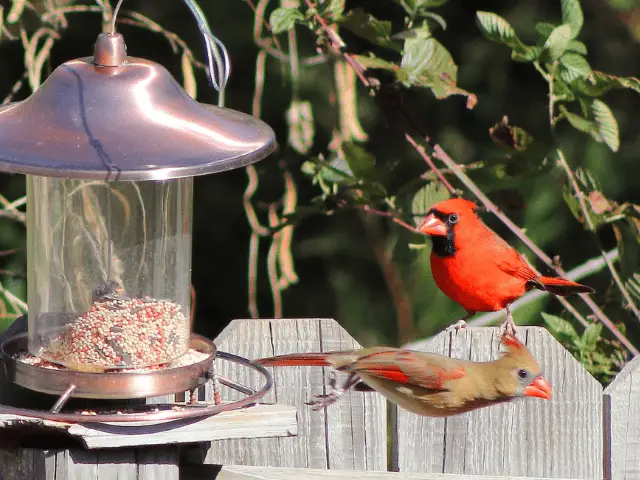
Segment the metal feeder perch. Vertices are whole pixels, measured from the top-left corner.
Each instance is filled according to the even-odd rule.
[[[261,120],[233,110],[202,104],[192,100],[162,65],[146,60],[127,56],[124,38],[118,33],[102,33],[97,39],[94,56],[73,60],[59,66],[30,98],[0,108],[0,171],[27,174],[28,333],[13,336],[0,345],[8,378],[22,387],[60,397],[49,412],[0,406],[0,412],[54,420],[87,422],[161,420],[208,415],[254,403],[268,391],[273,381],[267,371],[245,359],[217,351],[212,341],[192,333],[190,319],[190,291],[193,177],[243,167],[268,156],[275,148],[274,131]],[[185,403],[128,408],[125,412],[98,412],[90,416],[61,411],[70,397],[105,399],[133,399],[190,391],[214,379],[215,357],[254,368],[264,377],[264,385],[258,392],[223,378],[219,381],[248,395],[240,401],[222,404]],[[203,17],[188,3],[203,29],[212,72],[212,38]]]

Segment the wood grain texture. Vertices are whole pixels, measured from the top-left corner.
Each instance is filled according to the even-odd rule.
[[[628,363],[604,391],[603,411],[605,434],[605,473],[604,478],[608,480],[628,480],[640,478],[640,357],[636,357]]]
[[[315,367],[288,367],[271,369],[274,379],[274,388],[262,402],[296,406],[298,414],[298,437],[257,440],[229,440],[213,442],[206,456],[205,463],[310,468],[334,468],[366,470],[386,468],[386,404],[384,399],[375,393],[349,392],[337,403],[325,410],[313,411],[305,404],[315,396],[326,392],[327,369]],[[356,348],[360,345],[332,319],[277,319],[273,320],[234,320],[215,341],[219,349],[251,359],[298,352],[312,352]],[[227,362],[218,361],[217,373],[256,388],[259,382],[256,375]],[[225,400],[236,398],[238,394],[222,386],[222,395]]]
[[[518,327],[518,335],[538,360],[553,388],[553,398],[550,402],[538,399],[521,399],[444,419],[426,418],[398,409],[397,416],[397,468],[401,471],[489,475],[534,476],[553,478],[601,479],[603,474],[602,409],[602,387],[545,329],[537,327]],[[499,354],[499,328],[466,328],[457,332],[439,334],[425,343],[422,350],[477,361],[494,360]]]
[[[115,448],[186,443],[234,438],[252,438],[290,436],[295,435],[297,430],[297,413],[294,407],[279,405],[257,405],[200,419],[190,419],[159,423],[141,422],[132,422],[126,425],[114,424],[71,424],[5,414],[0,414],[0,428],[12,430],[16,435],[20,435],[21,431],[28,428],[32,433],[35,428],[43,434],[49,433],[63,432],[82,441],[85,447],[90,449]]]
[[[229,466],[205,465],[205,466],[185,468],[182,474],[182,480],[343,480],[356,478],[366,480],[549,480],[538,477],[516,477],[494,476],[460,475],[429,473],[431,474],[413,474],[397,472],[386,472],[331,470],[288,468],[272,468],[241,466]]]

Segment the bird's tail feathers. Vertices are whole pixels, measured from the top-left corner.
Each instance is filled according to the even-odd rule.
[[[252,362],[265,366],[331,366],[328,355],[325,353],[301,353],[299,354],[291,354],[265,358],[255,360]]]
[[[541,276],[536,279],[536,284],[541,284],[544,288],[544,290],[559,296],[564,296],[575,293],[593,293],[594,289],[588,286],[559,278]]]

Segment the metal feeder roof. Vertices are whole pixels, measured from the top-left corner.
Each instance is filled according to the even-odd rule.
[[[25,100],[0,107],[0,171],[77,179],[121,180],[158,180],[214,173],[245,166],[264,158],[276,149],[274,131],[263,121],[241,112],[200,103],[189,97],[179,84],[162,65],[147,60],[126,56],[126,47],[122,35],[102,33],[97,39],[94,56],[69,61],[56,68],[36,92]]]

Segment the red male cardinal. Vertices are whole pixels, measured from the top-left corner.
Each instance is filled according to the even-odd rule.
[[[455,359],[435,354],[384,347],[378,347],[349,351],[321,353],[291,354],[256,360],[253,362],[266,366],[331,366],[334,370],[350,373],[344,385],[327,395],[321,395],[309,403],[316,409],[332,404],[347,390],[361,380],[395,404],[416,414],[433,417],[451,416],[490,405],[509,401],[517,397],[537,397],[549,400],[551,396],[551,387],[542,374],[539,365],[524,345],[514,335],[504,334],[500,339],[508,351],[498,359],[488,362],[477,362]]]
[[[432,237],[433,247],[431,254],[431,269],[436,284],[447,296],[462,306],[468,314],[455,324],[455,328],[462,328],[466,325],[465,321],[477,312],[496,311],[506,309],[507,317],[503,324],[508,332],[515,333],[515,325],[509,309],[510,304],[530,289],[535,288],[558,295],[565,296],[572,293],[593,292],[591,287],[562,279],[537,275],[519,253],[485,225],[475,213],[476,206],[473,202],[456,197],[433,205],[419,230]]]

